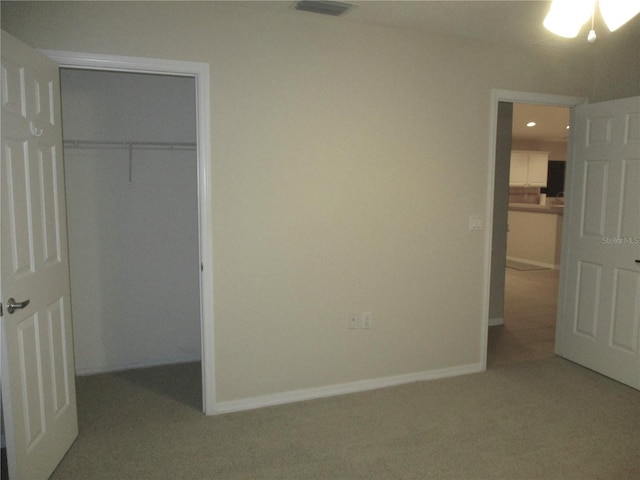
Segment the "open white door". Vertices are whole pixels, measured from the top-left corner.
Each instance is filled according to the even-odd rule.
[[[10,479],[47,479],[78,435],[70,302],[70,292],[64,187],[58,65],[39,53],[2,31],[1,97],[2,101],[2,139],[0,164],[0,239],[1,259],[0,292],[2,304],[1,333],[2,362],[1,366],[2,394]]]
[[[567,207],[563,243],[563,272],[557,330],[556,352],[564,357],[640,390],[640,97],[580,106],[575,109],[573,149],[567,185]]]

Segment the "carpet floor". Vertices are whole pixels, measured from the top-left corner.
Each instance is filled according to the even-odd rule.
[[[77,378],[80,435],[51,478],[55,480],[70,479],[386,479],[640,479],[640,392],[557,357],[493,368],[487,372],[217,416],[207,417],[200,412],[200,364],[185,364]]]
[[[504,325],[489,327],[488,337],[487,367],[505,366],[512,363],[550,358],[555,356],[555,343],[556,315],[558,300],[559,270],[549,270],[521,271],[512,269],[505,269]]]

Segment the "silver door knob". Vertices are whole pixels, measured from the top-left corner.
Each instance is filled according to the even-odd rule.
[[[10,298],[8,301],[7,308],[8,313],[11,314],[17,309],[21,309],[26,307],[30,302],[30,300],[28,299],[22,302],[16,302],[14,298]]]

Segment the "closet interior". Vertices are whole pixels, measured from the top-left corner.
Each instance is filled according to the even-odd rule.
[[[179,362],[199,361],[201,357],[200,281],[196,104],[195,78],[191,77],[73,69],[61,69],[62,107],[72,304],[76,371],[80,375]]]

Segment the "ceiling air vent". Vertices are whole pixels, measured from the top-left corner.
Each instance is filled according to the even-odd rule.
[[[298,10],[329,15],[336,16],[341,15],[353,7],[353,5],[346,3],[331,1],[323,1],[303,0],[296,3],[295,8]]]

